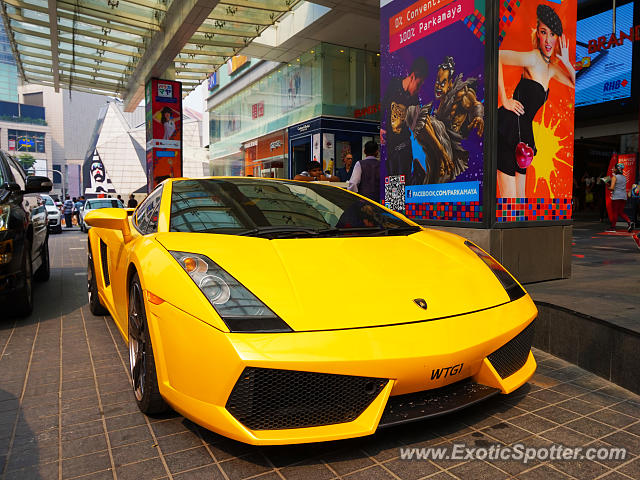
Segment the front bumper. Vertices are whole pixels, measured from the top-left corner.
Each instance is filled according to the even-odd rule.
[[[379,426],[390,425],[452,411],[496,393],[509,393],[521,386],[534,374],[536,364],[528,346],[518,370],[503,379],[487,358],[524,331],[538,313],[528,294],[519,300],[494,308],[462,316],[420,323],[348,330],[271,334],[252,334],[224,333],[167,303],[147,306],[161,394],[174,409],[201,425],[225,436],[250,444],[286,444],[334,440],[373,434]],[[268,369],[373,378],[384,381],[367,407],[352,420],[336,424],[268,429],[251,429],[237,419],[229,399],[246,369]],[[411,395],[422,395],[420,402],[429,403],[428,397],[435,395],[441,398],[452,389],[459,392],[463,401],[420,413],[406,406],[417,404]]]

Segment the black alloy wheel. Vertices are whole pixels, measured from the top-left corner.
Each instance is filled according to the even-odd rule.
[[[33,275],[32,268],[31,245],[28,240],[25,239],[23,246],[24,252],[23,256],[22,281],[22,286],[15,293],[15,300],[13,304],[12,313],[14,316],[21,317],[27,317],[33,312],[33,292],[32,287]]]
[[[89,309],[93,315],[100,316],[108,314],[108,310],[102,304],[99,298],[94,266],[92,253],[90,244],[88,244],[87,280],[88,282],[88,293]]]
[[[131,280],[129,291],[128,320],[129,361],[134,395],[139,409],[144,413],[149,415],[161,413],[167,410],[167,404],[159,393],[159,389],[151,339],[149,332],[144,302],[144,295],[137,272]]]
[[[38,269],[33,276],[34,280],[39,282],[43,282],[49,280],[50,276],[50,261],[48,241],[48,234],[42,246],[40,255],[42,263]]]

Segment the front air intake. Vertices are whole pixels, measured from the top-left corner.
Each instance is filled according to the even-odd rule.
[[[515,337],[507,343],[489,355],[488,358],[490,362],[499,374],[502,379],[507,378],[523,367],[527,360],[531,347],[533,338],[535,321],[532,321],[528,326]]]
[[[373,401],[388,383],[388,379],[284,370],[246,367],[238,379],[226,404],[226,408],[238,421],[251,430],[274,430],[311,427],[349,422],[355,420]]]

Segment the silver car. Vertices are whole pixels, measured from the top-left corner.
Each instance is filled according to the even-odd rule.
[[[61,223],[62,219],[62,215],[59,209],[56,205],[53,199],[49,195],[39,194],[44,202],[48,217],[48,227],[50,232],[55,233],[62,233],[62,227]]]
[[[125,208],[123,204],[120,200],[111,198],[98,198],[94,199],[87,199],[83,207],[80,211],[80,227],[82,232],[87,232],[91,227],[84,222],[85,215],[92,210],[103,208]]]

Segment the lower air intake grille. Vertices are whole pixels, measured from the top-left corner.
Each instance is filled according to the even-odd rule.
[[[510,376],[523,367],[527,360],[531,348],[534,331],[534,325],[535,321],[532,321],[524,330],[511,340],[500,348],[489,355],[488,358],[490,362],[503,379]]]
[[[387,379],[307,372],[246,367],[234,387],[226,405],[227,410],[246,427],[253,430],[269,430],[299,428],[336,424],[353,421],[367,408],[388,383]]]

